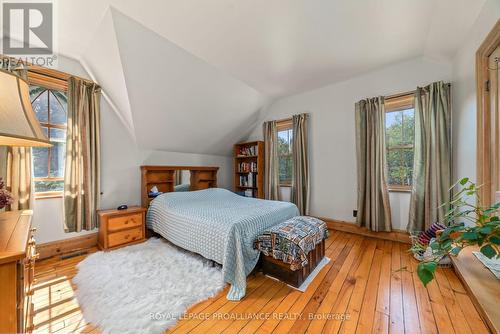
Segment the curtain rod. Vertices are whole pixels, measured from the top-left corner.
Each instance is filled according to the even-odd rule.
[[[415,94],[416,90],[411,90],[413,91],[409,91],[401,93],[400,93],[384,96],[385,99],[391,99],[400,97],[408,95],[412,95]],[[446,86],[451,86],[451,83],[445,83]],[[423,87],[417,87],[420,88],[425,88]]]
[[[409,91],[401,93],[394,94],[390,95],[384,96],[385,99],[390,99],[402,97],[407,95],[411,95],[415,94],[416,90],[412,90],[414,91]]]
[[[5,59],[9,60],[13,60],[26,66],[26,71],[35,73],[49,77],[56,80],[67,82],[70,77],[74,77],[83,81],[87,83],[92,83],[98,85],[100,88],[100,85],[92,80],[87,79],[58,70],[33,64],[24,60],[13,57],[0,54],[0,58],[1,60]],[[68,77],[65,79],[45,72],[48,71],[52,71]],[[42,70],[36,70],[40,68]]]
[[[95,84],[100,87],[98,84],[91,80],[74,75],[60,71],[51,69],[48,70],[55,71],[56,71],[68,76],[68,78],[66,79],[53,75],[44,71],[39,71],[35,68],[36,69],[31,69],[28,67],[27,71],[35,73],[54,79],[59,81],[68,82],[69,78],[73,77],[81,80],[87,83],[91,83]],[[45,69],[47,68],[42,68]]]

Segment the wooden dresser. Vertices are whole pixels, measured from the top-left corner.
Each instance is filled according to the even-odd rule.
[[[33,234],[35,230],[31,226],[32,211],[25,210],[0,213],[0,333],[30,333],[33,329],[33,306],[32,299],[33,291],[32,287],[34,279],[34,268],[37,257],[35,241]]]
[[[98,213],[100,223],[98,240],[98,244],[101,249],[111,249],[129,245],[141,242],[145,240],[145,215],[146,209],[139,207],[129,207],[128,209],[122,210],[111,209],[109,210],[100,210]]]

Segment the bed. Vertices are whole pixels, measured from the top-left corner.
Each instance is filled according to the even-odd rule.
[[[182,248],[199,254],[222,265],[224,281],[231,285],[226,299],[233,300],[239,300],[245,296],[246,286],[246,277],[253,269],[257,263],[259,256],[259,252],[253,248],[253,242],[256,236],[268,228],[299,214],[297,207],[292,203],[249,198],[237,195],[227,190],[218,188],[210,188],[204,190],[185,192],[169,192],[156,197],[151,203],[148,210],[146,221],[148,227],[174,244]]]

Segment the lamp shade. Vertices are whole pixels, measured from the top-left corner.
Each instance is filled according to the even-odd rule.
[[[43,132],[32,108],[29,92],[29,86],[27,82],[11,72],[0,70],[0,146],[12,146],[31,147],[35,146],[46,147],[52,146]]]

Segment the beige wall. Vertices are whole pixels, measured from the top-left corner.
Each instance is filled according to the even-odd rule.
[[[438,80],[451,81],[451,65],[423,58],[417,58],[382,68],[344,81],[307,92],[286,97],[275,101],[269,108],[266,115],[261,121],[288,117],[298,113],[307,112],[311,114],[310,122],[311,190],[311,211],[312,215],[353,222],[352,212],[356,207],[356,171],[355,148],[354,103],[363,98],[381,95],[386,95],[413,90],[418,86],[422,86]],[[407,224],[409,201],[410,197],[408,193],[390,193],[394,229],[405,229]],[[251,139],[262,138],[262,126],[257,126],[251,135]]]

